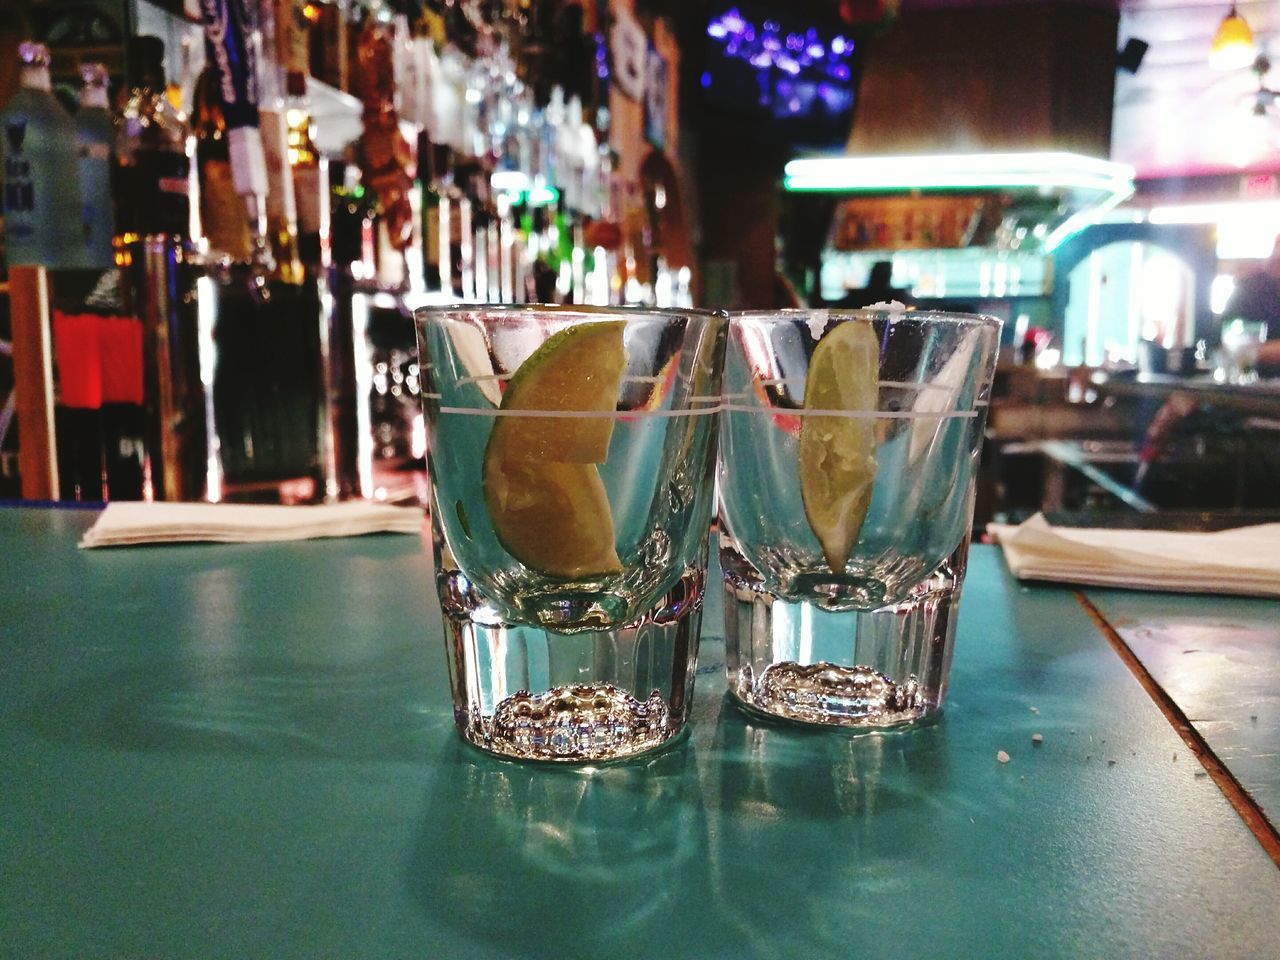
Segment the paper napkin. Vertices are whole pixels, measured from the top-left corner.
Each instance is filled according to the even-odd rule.
[[[80,541],[81,548],[192,541],[232,542],[278,541],[328,537],[343,537],[379,532],[418,533],[425,517],[420,507],[404,507],[364,501],[351,501],[336,504],[293,506],[153,502],[111,502]]]
[[[1009,567],[1019,579],[1045,580],[1149,590],[1265,596],[1280,596],[1280,523],[1264,524],[1209,533],[1174,531],[1054,527],[1039,513],[1017,526],[992,524],[988,528],[1003,548]]]

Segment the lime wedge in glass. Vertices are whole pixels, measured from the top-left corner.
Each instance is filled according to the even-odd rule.
[[[869,508],[876,469],[875,419],[815,414],[802,417],[799,445],[799,473],[802,498],[807,520],[819,542],[831,571],[842,574]],[[843,411],[872,413],[877,409],[878,394],[879,344],[869,320],[848,320],[829,328],[815,348],[809,362],[803,408],[814,411]]]
[[[482,478],[484,497],[497,538],[512,556],[529,568],[548,576],[572,579],[622,570],[614,545],[614,526],[608,498],[596,464],[606,462],[614,421],[607,417],[537,417],[503,416],[496,419],[485,451]],[[522,363],[507,386],[499,409],[512,414],[521,411],[614,412],[625,363],[622,321],[611,321],[573,326],[552,336]]]

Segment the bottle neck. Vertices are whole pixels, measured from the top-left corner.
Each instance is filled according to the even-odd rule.
[[[79,100],[81,108],[104,109],[110,107],[107,92],[104,87],[82,87]]]
[[[21,69],[20,82],[22,87],[48,92],[52,90],[49,68],[44,65],[38,65],[24,64]]]

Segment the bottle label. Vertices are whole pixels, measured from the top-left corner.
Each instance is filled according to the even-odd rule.
[[[257,46],[248,41],[256,25],[255,7],[240,0],[200,0],[201,12],[209,51],[216,67],[223,111],[229,128],[258,126]]]
[[[433,204],[429,206],[425,212],[425,226],[424,230],[425,252],[425,264],[428,269],[440,267],[440,214],[439,207]]]
[[[323,188],[319,167],[307,165],[293,168],[298,230],[300,234],[317,234],[322,230],[321,209]]]
[[[8,214],[29,212],[34,209],[35,203],[31,164],[22,154],[28,125],[25,118],[19,117],[6,122],[4,147],[6,151],[4,170],[5,177],[4,210]]]
[[[260,123],[268,176],[268,191],[266,197],[267,213],[273,232],[287,229],[287,224],[297,228],[297,211],[292,178],[288,176],[289,166],[287,156],[287,128],[282,113],[264,110],[260,114]]]
[[[247,260],[251,255],[252,247],[246,210],[242,201],[235,191],[231,169],[227,160],[207,159],[200,163],[201,189],[200,193],[202,226],[211,249],[229,256],[234,260]]]
[[[140,149],[136,154],[136,195],[139,208],[135,211],[141,234],[165,233],[185,237],[190,231],[190,202],[189,189],[190,161],[184,153]]]
[[[0,154],[3,158],[3,205],[7,260],[11,264],[38,264],[50,267],[77,266],[82,245],[83,225],[80,210],[80,182],[75,125],[50,94],[24,87],[9,101],[0,128]]]

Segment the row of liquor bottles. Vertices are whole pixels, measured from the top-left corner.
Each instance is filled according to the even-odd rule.
[[[8,263],[86,269],[86,276],[59,288],[80,287],[88,294],[53,317],[58,393],[57,442],[63,497],[192,499],[259,495],[288,483],[300,499],[370,494],[362,452],[359,371],[412,345],[407,306],[423,298],[394,297],[378,317],[409,343],[354,345],[351,331],[377,326],[356,316],[360,295],[435,292],[438,300],[689,304],[689,271],[666,269],[652,228],[666,196],[619,177],[598,70],[593,92],[552,83],[543,90],[517,59],[532,56],[530,42],[517,52],[497,30],[472,44],[397,17],[366,16],[354,25],[348,89],[359,95],[360,135],[338,143],[312,122],[308,93],[317,92],[305,58],[270,41],[259,61],[255,136],[262,141],[258,169],[246,172],[242,105],[208,30],[203,67],[188,55],[193,27],[179,40],[178,75],[165,77],[165,47],[153,36],[129,40],[123,84],[111,84],[101,67],[85,66],[78,110],[67,112],[51,92],[48,52],[36,43],[22,45],[22,88],[3,110]],[[287,10],[292,0],[210,0],[204,5],[236,13],[257,7],[256,31],[267,29],[265,12]],[[411,438],[405,395],[382,418]],[[184,438],[173,457],[164,447],[175,435]],[[159,342],[163,330],[183,341]],[[161,423],[166,408],[181,415]]]
[[[665,270],[654,236],[654,196],[619,177],[608,133],[607,98],[588,101],[553,84],[543,101],[523,78],[506,40],[492,40],[467,54],[459,44],[410,28],[406,17],[366,17],[356,37],[354,88],[361,92],[363,134],[343,150],[330,190],[329,161],[317,147],[310,111],[307,46],[258,72],[278,80],[255,106],[263,153],[257,162],[236,151],[235,103],[211,43],[204,68],[192,82],[165,82],[162,43],[154,37],[133,38],[128,53],[129,74],[113,111],[103,68],[85,64],[79,110],[69,116],[50,91],[47,51],[37,43],[22,44],[22,87],[4,111],[6,262],[99,269],[128,263],[131,241],[154,233],[179,237],[214,261],[249,262],[287,282],[300,282],[305,264],[323,266],[332,251],[359,276],[386,288],[434,290],[472,300],[568,300],[598,303],[651,299],[681,288],[682,275]]]
[[[226,130],[213,71],[205,70],[196,86],[194,126],[169,97],[163,69],[164,47],[159,37],[143,36],[129,41],[129,74],[115,110],[110,105],[107,71],[101,64],[83,64],[79,110],[70,115],[51,91],[48,48],[32,41],[20,44],[20,88],[3,110],[5,262],[10,265],[37,265],[52,269],[107,269],[131,264],[132,245],[145,236],[168,235],[194,251],[235,260],[252,260],[254,232],[267,244],[267,227],[251,228],[253,219],[230,184]],[[310,142],[304,78],[286,112],[278,111],[280,139],[263,213],[270,230],[268,250],[261,251],[284,279],[300,278],[298,235],[315,236],[323,230],[327,187],[321,185],[319,155]]]

